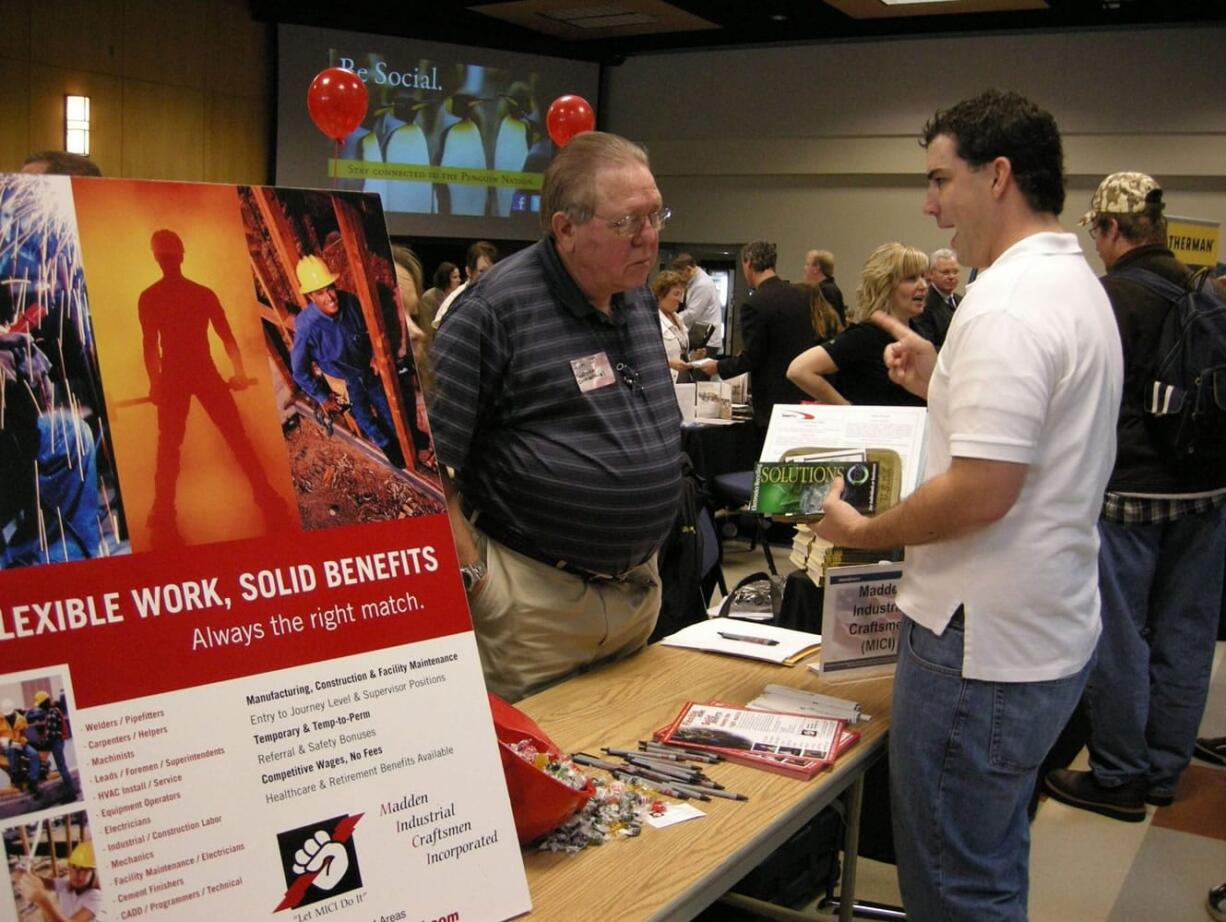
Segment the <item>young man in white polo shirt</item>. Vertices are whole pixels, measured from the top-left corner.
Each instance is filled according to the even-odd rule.
[[[1080,697],[1100,630],[1095,525],[1113,458],[1122,373],[1120,343],[1110,306],[1072,234],[1064,233],[1057,219],[1065,198],[1060,136],[1052,117],[1015,93],[987,92],[936,114],[924,129],[929,184],[924,209],[943,228],[956,228],[951,247],[981,274],[955,315],[939,360],[931,344],[896,321],[884,323],[898,341],[885,350],[892,380],[929,400],[926,480],[906,501],[871,520],[830,499],[817,533],[841,546],[864,547],[909,546],[898,606],[906,614],[894,690],[890,747],[892,796],[900,884],[909,919],[1025,920],[1028,888],[1028,805],[1037,769]]]

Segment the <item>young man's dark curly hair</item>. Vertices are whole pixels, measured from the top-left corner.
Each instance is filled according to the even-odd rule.
[[[926,148],[938,135],[947,135],[954,141],[957,156],[976,169],[1001,156],[1010,160],[1013,176],[1031,208],[1037,212],[1059,215],[1063,210],[1065,195],[1065,179],[1062,145],[1054,117],[1018,93],[992,89],[936,113],[924,127],[920,144]]]

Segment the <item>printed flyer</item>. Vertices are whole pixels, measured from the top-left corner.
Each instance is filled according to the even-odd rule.
[[[902,614],[894,604],[904,567],[896,562],[827,568],[823,605],[823,639],[819,670],[823,678],[857,680],[892,672],[898,656],[897,642],[902,624]]]
[[[378,196],[355,193],[0,174],[0,653],[0,822],[12,888],[0,896],[0,919],[80,918],[497,920],[527,912],[530,902],[414,363]]]

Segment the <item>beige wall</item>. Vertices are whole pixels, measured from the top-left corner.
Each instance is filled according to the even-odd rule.
[[[246,0],[0,0],[0,171],[18,169],[28,153],[42,149],[63,149],[63,95],[82,94],[91,96],[92,120],[91,156],[107,175],[138,178],[260,183],[271,181],[269,153],[272,135],[272,27],[251,21]]]
[[[897,238],[931,250],[949,239],[920,213],[922,156],[914,137],[933,109],[991,84],[1019,89],[1055,112],[1065,136],[1070,176],[1069,225],[1079,215],[1099,177],[1117,169],[1145,169],[1166,183],[1171,214],[1226,221],[1226,79],[1212,63],[1226,42],[1226,27],[917,39],[638,56],[608,71],[602,118],[611,129],[648,143],[663,192],[676,214],[665,241],[733,243],[761,237],[778,242],[782,274],[798,278],[805,250],[818,245],[836,252],[839,280],[849,295],[864,257],[880,242]],[[62,144],[62,95],[83,92],[93,99],[93,156],[108,176],[268,183],[273,113],[273,26],[253,22],[243,0],[0,0],[0,170],[16,170],[29,152]]]
[[[729,244],[762,237],[778,243],[781,275],[798,279],[806,250],[818,246],[836,253],[836,275],[846,295],[853,293],[863,261],[876,245],[895,238],[931,250],[947,244],[950,235],[921,214],[924,160],[915,138],[933,110],[991,86],[1019,90],[1053,112],[1063,131],[1070,185],[1063,223],[1072,229],[1099,180],[1108,173],[1129,168],[1151,173],[1167,186],[1169,213],[1226,222],[1226,79],[1214,64],[1226,42],[1226,27],[932,38],[639,56],[608,72],[602,115],[609,129],[647,143],[662,192],[675,214],[664,241]]]

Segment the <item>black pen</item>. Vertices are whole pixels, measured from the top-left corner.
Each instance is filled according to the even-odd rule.
[[[641,765],[628,764],[617,767],[621,770],[639,776],[648,778],[663,783],[670,784],[679,782],[683,780]]]
[[[691,760],[690,756],[680,753],[667,751],[666,747],[658,745],[649,745],[640,741],[639,748],[635,753],[665,761],[681,763]]]
[[[688,760],[700,761],[710,764],[716,764],[725,760],[718,753],[701,752],[684,748],[678,744],[667,744],[654,741],[639,741],[639,747],[647,751],[669,752],[681,754]]]
[[[700,786],[704,788],[723,790],[725,786],[704,776],[704,777],[690,781],[683,782],[694,786]]]
[[[702,787],[702,788],[693,787],[683,783],[677,783],[676,788],[683,792],[692,792],[696,795],[701,796],[714,796],[732,800],[743,801],[747,801],[748,797],[743,794],[731,792],[725,790]]]
[[[695,799],[709,801],[710,796],[698,791],[687,791],[668,783],[663,783],[633,775],[614,772],[614,776],[625,783],[640,786],[680,800]]]
[[[602,751],[612,756],[618,757],[627,762],[658,770],[662,773],[671,775],[689,780],[699,778],[703,776],[701,769],[693,768],[689,766],[659,759],[653,759],[651,754],[644,752],[605,748]]]
[[[717,635],[726,640],[753,643],[768,646],[774,646],[779,644],[778,640],[774,639],[749,635],[737,634],[719,631]]]
[[[628,750],[616,748],[603,747],[602,751],[608,754],[624,758],[632,757],[649,758],[676,763],[686,761],[685,757],[678,754],[661,752],[651,752],[636,750]],[[674,765],[674,767],[690,770],[690,766]],[[699,769],[691,769],[697,771]]]
[[[663,763],[627,756],[624,760],[631,764],[657,773],[661,775],[683,781],[692,782],[700,780],[703,776],[699,773],[694,772]]]
[[[570,757],[575,763],[603,769],[608,771],[621,770],[623,766],[600,759],[585,753],[575,753]]]

